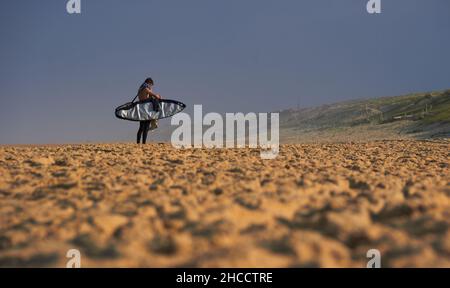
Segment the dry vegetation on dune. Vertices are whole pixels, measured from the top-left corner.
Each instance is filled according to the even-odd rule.
[[[75,145],[30,147],[0,147],[0,266],[50,266],[65,267],[67,249],[76,248],[82,252],[82,266],[119,266],[162,267],[185,266],[216,267],[311,267],[366,267],[366,251],[374,247],[381,251],[383,266],[395,267],[414,266],[450,266],[450,230],[449,141],[381,141],[365,143],[282,145],[279,157],[274,160],[261,160],[258,151],[246,149],[226,150],[176,150],[166,144],[152,144],[144,147],[131,144]]]
[[[308,143],[318,141],[322,142],[349,141],[358,141],[415,139],[450,138],[450,90],[410,94],[401,96],[385,97],[348,101],[308,108],[284,110],[280,112],[280,129],[281,138],[284,143]]]

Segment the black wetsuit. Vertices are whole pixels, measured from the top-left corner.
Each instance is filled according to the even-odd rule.
[[[147,121],[138,121],[140,122],[139,129],[137,133],[137,142],[139,145],[140,141],[142,135],[142,143],[145,144],[146,144],[147,137],[150,125],[150,120],[145,120]],[[146,83],[144,82],[140,87],[138,93],[140,93],[142,89],[149,88],[150,86]]]
[[[139,129],[137,133],[137,142],[139,145],[141,137],[142,135],[142,143],[145,144],[146,144],[147,137],[149,129],[150,124],[150,120],[145,120],[147,121],[140,121]]]

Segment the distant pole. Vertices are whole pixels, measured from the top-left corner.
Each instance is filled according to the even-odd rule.
[[[370,122],[369,111],[367,103],[365,106],[366,119],[369,123]]]
[[[297,99],[297,111],[296,115],[297,121],[295,122],[298,122],[298,117],[300,112],[300,94],[298,94]],[[297,130],[296,134],[297,132],[296,139],[297,143],[295,144],[299,144],[299,133]],[[297,129],[300,126],[299,123],[297,123]]]

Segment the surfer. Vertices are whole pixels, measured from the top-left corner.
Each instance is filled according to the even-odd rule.
[[[158,102],[161,98],[160,94],[153,93],[152,88],[154,84],[152,78],[147,78],[144,82],[140,87],[138,91],[138,95],[139,101],[143,101],[147,99],[151,99],[155,111],[159,111],[159,104]],[[146,144],[147,135],[150,128],[152,130],[158,128],[158,123],[156,119],[152,120],[140,121],[139,129],[137,133],[137,143],[139,144],[142,135],[142,144]]]

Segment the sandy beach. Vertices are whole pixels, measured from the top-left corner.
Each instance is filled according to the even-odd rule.
[[[450,183],[449,162],[450,140],[424,141],[405,140],[361,143],[281,145],[279,156],[274,160],[262,160],[258,150],[244,149],[224,149],[218,150],[196,149],[177,150],[166,144],[149,144],[143,147],[132,144],[103,144],[0,147],[0,267],[66,267],[66,252],[71,248],[81,250],[81,267],[366,267],[366,252],[373,247],[381,252],[382,267],[450,267]]]

